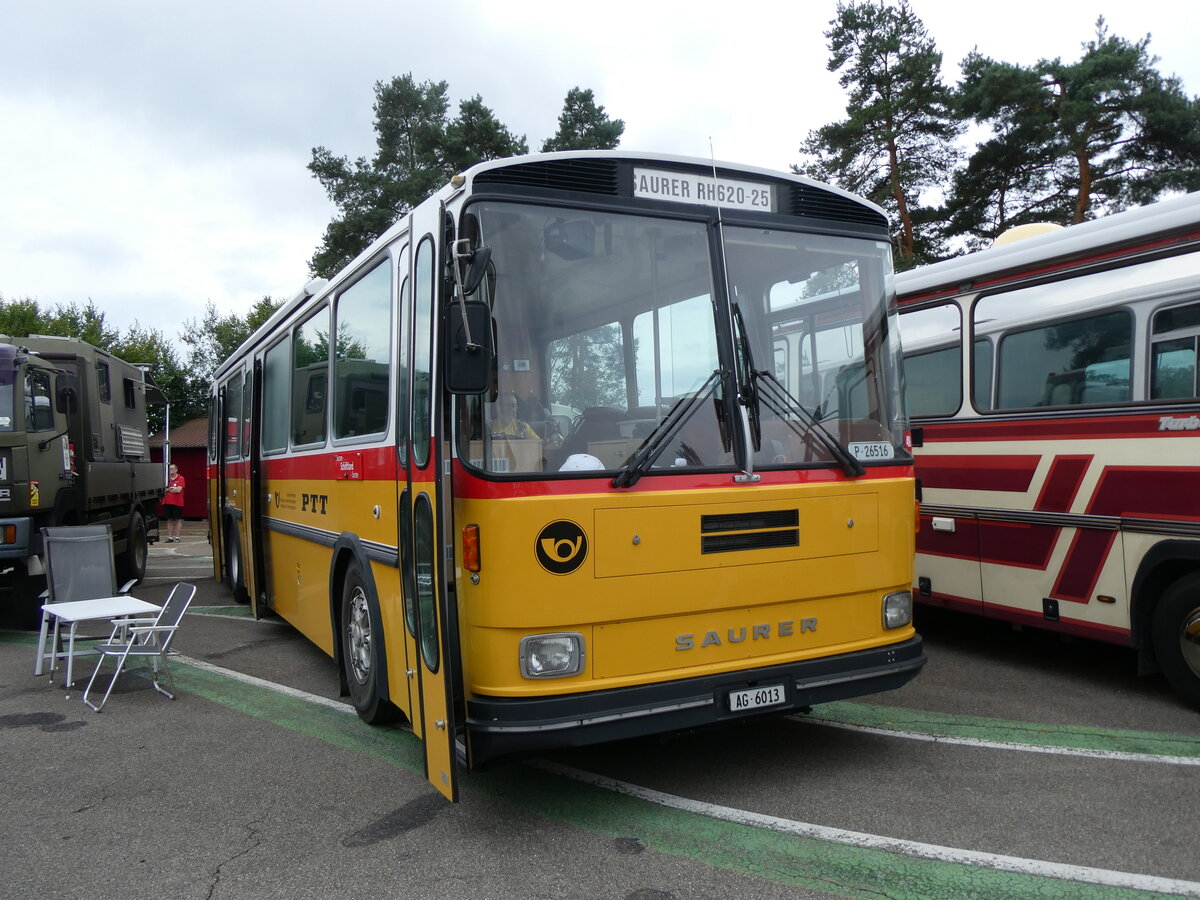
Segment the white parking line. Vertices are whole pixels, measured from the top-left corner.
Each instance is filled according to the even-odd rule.
[[[556,774],[663,806],[716,819],[830,842],[1007,872],[1158,893],[1200,897],[1200,882],[1188,881],[980,852],[833,828],[696,801],[551,762],[537,761],[530,764]]]
[[[881,728],[807,717],[789,717],[791,721],[801,722],[816,727],[828,727],[917,741],[1011,751],[1115,760],[1189,766],[1200,766],[1200,757],[1176,756],[1085,748],[1075,748],[950,736]]]

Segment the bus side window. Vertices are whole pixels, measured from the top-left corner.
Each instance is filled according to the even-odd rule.
[[[322,307],[295,330],[293,338],[292,419],[292,437],[294,445],[321,443],[325,441],[326,385],[329,357],[329,307]]]
[[[1132,334],[1132,315],[1126,310],[1118,310],[1009,333],[1002,337],[999,346],[998,387],[997,408],[1061,407],[1086,403],[1113,402],[1129,399],[1131,366],[1129,352]]]
[[[913,416],[953,415],[961,405],[962,364],[961,335],[961,314],[957,305],[943,305],[904,313],[900,317],[901,341],[905,351],[905,384],[908,412]]]
[[[388,262],[382,262],[339,296],[335,313],[335,342],[333,404],[334,438],[343,438],[382,433],[386,430],[390,403],[391,270]]]
[[[288,422],[290,367],[288,355],[290,347],[287,341],[280,341],[267,351],[263,368],[264,387],[261,432],[261,445],[264,452],[283,450],[288,447]]]
[[[226,387],[226,419],[224,439],[224,459],[229,460],[240,458],[240,434],[242,418],[242,376],[240,372],[229,380]]]
[[[1150,399],[1174,399],[1200,397],[1197,360],[1200,353],[1200,302],[1156,312],[1152,324]]]

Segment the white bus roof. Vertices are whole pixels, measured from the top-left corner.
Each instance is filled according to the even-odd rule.
[[[1200,192],[1195,192],[1065,228],[1059,231],[975,252],[896,275],[896,286],[899,296],[918,296],[945,288],[966,289],[976,280],[1006,272],[1018,272],[1055,261],[1093,256],[1104,248],[1139,242],[1158,234],[1165,234],[1200,226]]]
[[[886,220],[887,212],[872,202],[847,191],[797,174],[717,160],[626,150],[581,150],[531,154],[485,161],[475,164],[436,190],[421,203],[439,199],[447,201],[460,191],[478,175],[491,170],[544,161],[589,159],[608,160],[637,160],[648,164],[684,164],[707,168],[713,167],[747,174],[788,180],[837,195],[876,212]],[[214,379],[220,379],[230,370],[242,364],[246,349],[256,345],[266,336],[272,334],[280,322],[289,317],[295,308],[315,296],[328,294],[337,289],[339,285],[358,271],[361,265],[407,229],[406,214],[376,238],[355,258],[330,279],[314,278],[284,303],[226,360],[219,364],[213,374]]]

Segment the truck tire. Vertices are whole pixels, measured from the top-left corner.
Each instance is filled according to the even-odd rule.
[[[126,548],[117,561],[118,574],[122,584],[132,579],[139,583],[145,578],[148,554],[148,543],[146,523],[140,511],[135,511],[130,514],[129,524],[126,539]]]
[[[1200,708],[1200,572],[1194,572],[1178,579],[1164,591],[1155,613],[1152,630],[1155,654],[1161,670],[1176,692],[1193,705]]]

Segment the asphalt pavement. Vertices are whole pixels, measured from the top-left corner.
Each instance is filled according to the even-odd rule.
[[[651,850],[652,817],[639,830],[591,788],[567,787],[575,796],[564,813],[560,778],[520,766],[474,776],[460,803],[449,805],[425,782],[419,743],[402,728],[372,728],[361,723],[340,699],[334,662],[284,623],[253,620],[213,578],[205,525],[192,521],[179,544],[153,545],[147,577],[134,594],[160,604],[176,581],[192,581],[199,590],[177,640],[184,660],[172,665],[178,690],[174,702],[156,693],[137,669],[122,676],[101,714],[82,706],[80,693],[92,661],[79,661],[80,682],[68,693],[59,681],[33,675],[36,634],[10,628],[0,632],[0,731],[6,768],[0,810],[0,895],[72,897],[461,897],[664,898],[752,896],[758,898],[825,896],[822,891],[748,874],[745,866],[708,865],[690,853]],[[256,684],[253,678],[289,687],[294,695]],[[234,670],[248,677],[237,681],[209,666]]]

